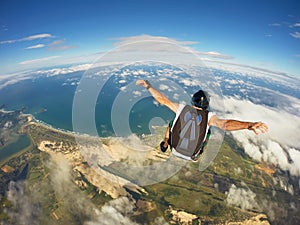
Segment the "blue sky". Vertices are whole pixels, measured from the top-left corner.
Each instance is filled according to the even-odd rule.
[[[197,42],[192,47],[196,50],[202,52],[216,52],[230,57],[223,61],[253,66],[281,72],[300,77],[300,2],[296,0],[292,1],[262,1],[256,0],[246,1],[220,0],[150,1],[107,1],[97,0],[78,1],[80,0],[60,1],[55,0],[47,1],[26,1],[2,0],[0,4],[0,75],[41,67],[74,62],[84,58],[92,59],[95,54],[113,49],[117,38],[145,35],[168,37],[180,41],[188,41]]]

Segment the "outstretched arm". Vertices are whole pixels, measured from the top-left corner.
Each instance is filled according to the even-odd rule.
[[[208,124],[210,126],[214,126],[218,127],[223,130],[230,131],[240,130],[245,129],[251,130],[257,135],[259,134],[259,130],[262,133],[264,133],[268,131],[268,127],[265,123],[259,122],[249,122],[234,120],[228,120],[220,119],[216,116],[213,116],[210,120]]]
[[[176,113],[179,106],[178,103],[175,103],[171,101],[164,95],[160,92],[151,86],[151,85],[148,81],[142,80],[137,80],[136,83],[136,85],[139,85],[143,87],[147,88],[156,101],[163,105],[167,106],[170,109],[174,112]]]

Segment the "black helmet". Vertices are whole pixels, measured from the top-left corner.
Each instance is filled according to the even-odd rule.
[[[202,90],[199,90],[199,91],[195,93],[192,97],[191,103],[192,105],[203,109],[204,110],[206,110],[209,106],[209,97],[208,93]]]

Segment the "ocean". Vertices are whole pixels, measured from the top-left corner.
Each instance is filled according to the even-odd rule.
[[[36,119],[45,123],[53,127],[69,131],[73,131],[72,120],[72,107],[77,85],[82,75],[82,72],[75,72],[70,74],[55,76],[40,76],[33,79],[24,80],[0,89],[0,105],[3,105],[5,110],[15,110],[25,108],[24,113],[32,114]],[[162,118],[155,125],[162,125],[166,124],[173,118],[174,114],[165,107],[153,104],[153,97],[147,97],[136,103],[131,110],[128,118],[122,118],[122,120],[128,120],[130,125],[131,132],[139,135],[152,133],[149,124],[153,118],[158,117]],[[101,89],[103,90],[98,98],[95,110],[95,121],[99,136],[103,137],[114,136],[115,134],[111,121],[112,105],[116,96],[120,93],[120,86],[115,86],[115,82],[109,82]],[[121,111],[118,116],[122,117],[124,116]]]

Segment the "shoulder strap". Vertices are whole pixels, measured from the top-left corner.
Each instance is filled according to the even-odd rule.
[[[196,151],[201,147],[205,137],[208,119],[208,111],[202,110],[198,110],[193,107],[189,106],[185,106],[178,118],[175,122],[171,135],[171,141],[172,147],[176,148],[176,151],[184,155],[189,157],[193,156]]]

